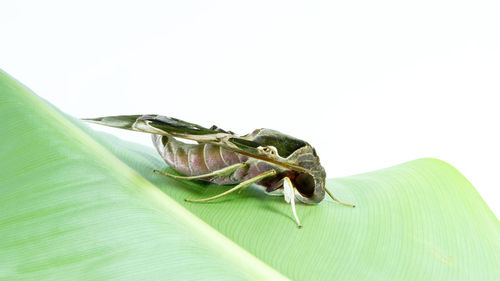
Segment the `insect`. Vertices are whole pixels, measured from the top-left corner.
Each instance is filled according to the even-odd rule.
[[[160,155],[168,165],[183,176],[171,174],[158,170],[153,171],[170,177],[188,180],[203,180],[222,185],[238,184],[228,190],[212,197],[200,199],[184,199],[190,202],[204,202],[219,198],[235,191],[243,189],[255,183],[264,187],[266,192],[270,193],[282,191],[286,202],[290,204],[293,215],[299,227],[302,227],[295,208],[295,199],[307,204],[315,204],[323,200],[326,192],[334,200],[346,206],[354,207],[354,205],[343,202],[336,198],[325,185],[326,174],[313,147],[306,142],[270,129],[256,129],[252,133],[241,136],[214,126],[206,128],[199,125],[160,115],[123,115],[86,119],[82,120],[107,126],[147,133],[151,133],[154,146]],[[198,143],[186,143],[177,139],[194,140]]]

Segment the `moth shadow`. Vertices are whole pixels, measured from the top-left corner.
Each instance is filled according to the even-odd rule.
[[[245,197],[252,199],[258,202],[258,208],[262,209],[267,212],[278,215],[290,219],[294,222],[293,216],[294,215],[290,216],[292,213],[290,208],[290,215],[285,211],[281,205],[282,204],[285,206],[290,206],[284,200],[283,196],[279,195],[270,195],[265,192],[263,188],[255,185],[253,185],[246,190]]]
[[[240,192],[236,191],[222,197],[208,201],[200,202],[191,202],[184,199],[198,200],[215,196],[228,190],[236,185],[221,185],[199,180],[189,180],[175,179],[159,175],[152,178],[152,182],[164,192],[171,195],[177,194],[177,198],[182,200],[183,205],[192,205],[193,207],[197,205],[211,205],[215,206],[221,204],[229,204],[238,201],[245,201],[249,204],[253,204],[253,207],[264,211],[270,215],[277,215],[294,221],[291,209],[287,212],[287,208],[284,208],[280,205],[289,206],[284,200],[283,196],[275,195],[270,195],[265,192],[264,188],[254,184],[244,189]],[[178,190],[170,190],[174,184]]]

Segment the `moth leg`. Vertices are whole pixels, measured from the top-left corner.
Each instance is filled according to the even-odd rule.
[[[287,203],[290,203],[292,210],[294,216],[296,221],[299,228],[303,227],[302,226],[296,212],[295,205],[295,188],[292,183],[290,179],[287,177],[283,177],[283,182],[284,198]]]
[[[270,170],[268,171],[258,175],[257,176],[242,182],[234,187],[224,192],[214,196],[208,198],[198,199],[185,199],[185,201],[192,202],[204,202],[219,198],[223,196],[233,192],[239,189],[244,188],[263,179],[267,177],[276,175],[276,171],[274,170]]]
[[[219,176],[223,176],[231,174],[239,168],[246,166],[248,164],[242,163],[239,163],[232,165],[206,174],[193,176],[181,176],[168,173],[155,169],[154,171],[155,173],[159,173],[173,178],[189,180],[196,179]]]
[[[353,207],[354,209],[355,205],[354,204],[346,203],[336,198],[330,190],[325,186],[324,188],[325,190],[334,201],[336,201],[341,204],[346,206]]]

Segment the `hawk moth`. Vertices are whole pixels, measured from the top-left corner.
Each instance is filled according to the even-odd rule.
[[[266,192],[283,191],[285,201],[291,205],[293,214],[298,226],[302,227],[295,209],[295,199],[307,204],[313,204],[321,202],[324,198],[325,192],[334,200],[344,205],[354,207],[354,205],[343,202],[336,198],[325,185],[326,174],[313,147],[307,142],[271,129],[256,129],[251,133],[241,136],[214,126],[207,128],[174,118],[158,115],[150,114],[146,115],[128,115],[83,119],[89,122],[124,129],[148,133],[152,134],[152,139],[155,147],[168,166],[185,176],[174,175],[158,170],[153,171],[172,177],[189,180],[204,180],[223,185],[237,184],[230,189],[213,197],[201,199],[185,199],[191,202],[202,202],[219,198],[234,191],[242,189],[254,183],[265,187]],[[185,143],[178,139],[186,139],[197,143]]]

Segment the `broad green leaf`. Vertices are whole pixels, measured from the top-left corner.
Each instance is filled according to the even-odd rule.
[[[201,278],[206,280],[285,279],[282,275],[256,258],[200,220],[118,159],[55,109],[45,103],[4,73],[0,72],[0,118],[3,122],[1,127],[0,170],[0,279],[101,280],[197,280]]]
[[[65,115],[37,97],[4,73],[0,73],[0,133],[0,279],[136,279],[228,280],[243,279],[344,280],[500,280],[500,223],[468,181],[450,165],[435,159],[422,159],[364,174],[328,180],[328,184],[338,197],[358,205],[354,209],[342,206],[328,199],[315,206],[296,205],[304,228],[297,229],[288,204],[280,197],[267,196],[256,187],[215,201],[201,204],[184,202],[183,198],[202,198],[222,192],[226,187],[195,181],[176,180],[152,173],[155,168],[168,169],[152,148],[123,141],[113,136],[94,131],[80,121]]]

